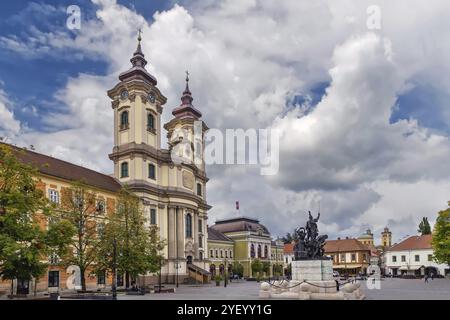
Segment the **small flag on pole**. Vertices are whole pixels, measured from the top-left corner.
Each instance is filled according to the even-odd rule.
[[[239,201],[236,201],[236,210],[239,210]]]

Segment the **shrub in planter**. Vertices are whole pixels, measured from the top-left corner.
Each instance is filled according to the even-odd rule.
[[[216,286],[220,286],[220,281],[221,283],[222,277],[220,275],[216,275],[214,279],[215,279],[216,285]]]

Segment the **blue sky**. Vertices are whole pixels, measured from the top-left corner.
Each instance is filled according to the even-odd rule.
[[[318,202],[327,218],[322,228],[331,235],[354,236],[371,226],[376,232],[389,224],[397,235],[411,234],[423,214],[432,217],[446,202],[450,193],[450,169],[445,165],[450,155],[450,110],[448,106],[450,87],[450,45],[439,40],[449,38],[450,8],[447,0],[398,0],[394,6],[387,0],[380,0],[383,21],[381,30],[368,30],[366,25],[368,0],[355,1],[346,6],[332,0],[261,1],[243,0],[230,1],[196,0],[176,1],[148,0],[102,0],[68,1],[2,1],[0,8],[0,135],[7,134],[12,142],[22,145],[34,144],[39,151],[107,173],[111,173],[112,165],[107,156],[112,147],[112,114],[106,92],[117,80],[117,74],[129,67],[129,59],[136,46],[136,31],[141,25],[144,29],[143,48],[149,62],[148,69],[158,80],[158,87],[169,98],[163,113],[163,122],[168,121],[184,87],[184,71],[189,68],[194,102],[210,128],[277,128],[284,134],[280,144],[280,173],[269,178],[259,176],[252,167],[209,166],[208,200],[213,206],[211,219],[230,217],[235,200],[240,200],[242,210],[246,215],[260,217],[274,232],[281,234],[290,229],[292,221],[303,215],[306,208],[317,208]],[[82,30],[73,31],[66,29],[66,7],[74,3],[82,9]]]
[[[39,131],[48,129],[41,122],[45,115],[61,109],[61,103],[54,98],[55,92],[62,88],[70,77],[74,77],[81,73],[100,75],[104,75],[107,69],[106,63],[101,57],[84,55],[82,59],[75,59],[62,53],[59,57],[50,57],[45,55],[29,57],[23,56],[5,48],[0,48],[0,80],[3,84],[3,89],[8,93],[10,98],[15,104],[15,115],[17,119],[27,124],[31,128]],[[19,0],[2,2],[0,13],[0,36],[16,36],[19,41],[26,39],[30,28],[35,28],[45,32],[67,31],[66,26],[67,15],[66,8],[70,5],[76,4],[81,8],[83,21],[94,19],[97,8],[92,2],[87,0],[81,1],[66,0],[50,1],[29,1]],[[118,2],[130,8],[134,8],[145,16],[147,20],[151,21],[153,13],[158,10],[165,10],[171,1],[155,0],[157,1],[132,0]],[[28,109],[33,105],[41,116],[37,117]],[[75,31],[66,33],[68,37],[77,35]],[[45,10],[45,4],[51,5],[53,10]]]

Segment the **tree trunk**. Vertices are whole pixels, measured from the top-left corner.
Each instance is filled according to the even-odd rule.
[[[126,284],[125,282],[126,289],[129,289],[130,285],[130,274],[127,270],[125,273],[125,280]]]
[[[86,282],[85,275],[85,271],[84,267],[82,270],[80,267],[80,273],[81,283],[82,291],[86,291]]]

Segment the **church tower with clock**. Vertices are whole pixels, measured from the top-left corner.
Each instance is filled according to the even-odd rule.
[[[150,224],[158,226],[161,238],[167,241],[163,254],[166,260],[162,268],[163,282],[174,283],[190,276],[207,277],[207,270],[209,270],[207,244],[207,212],[210,208],[206,201],[206,184],[208,180],[203,161],[197,162],[173,161],[174,147],[184,139],[176,134],[181,131],[189,133],[183,137],[191,142],[193,155],[203,160],[203,136],[208,129],[201,119],[202,113],[192,105],[193,98],[189,88],[189,77],[186,78],[186,88],[182,94],[181,105],[173,110],[173,119],[163,126],[167,131],[169,149],[161,148],[162,129],[161,116],[167,100],[158,88],[156,78],[146,70],[147,61],[141,47],[141,36],[139,32],[137,48],[131,59],[131,68],[119,75],[119,82],[108,92],[114,114],[114,147],[109,157],[114,163],[114,176],[121,184],[126,185],[140,198],[147,219]],[[146,275],[147,284],[157,280],[155,275]],[[195,128],[200,128],[199,134],[195,135]]]

